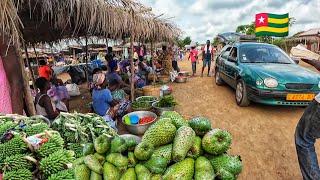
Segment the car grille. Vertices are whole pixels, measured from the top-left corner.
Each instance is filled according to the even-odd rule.
[[[313,89],[311,88],[315,85],[313,84],[308,84],[294,83],[288,83],[285,85],[287,89],[300,89],[298,90],[307,89]]]

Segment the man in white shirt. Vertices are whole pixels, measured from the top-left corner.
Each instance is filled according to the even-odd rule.
[[[295,141],[297,154],[300,167],[302,175],[304,180],[320,180],[320,171],[314,145],[315,141],[320,137],[320,95],[319,93],[306,109],[303,115],[297,125],[295,133]],[[301,59],[305,62],[315,67],[320,72],[320,60]]]

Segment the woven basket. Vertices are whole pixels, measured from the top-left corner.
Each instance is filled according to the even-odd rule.
[[[158,79],[160,82],[165,83],[171,82],[170,81],[170,77],[168,76],[159,76]]]
[[[142,88],[143,90],[144,97],[145,96],[152,96],[159,97],[160,95],[160,88],[161,87],[157,86],[149,85],[151,86],[146,86]]]

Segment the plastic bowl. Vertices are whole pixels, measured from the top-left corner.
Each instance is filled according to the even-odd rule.
[[[149,111],[136,111],[134,112],[128,113],[128,114],[122,117],[122,122],[126,128],[129,132],[135,135],[143,135],[148,128],[156,121],[157,117],[158,116],[154,113]],[[125,123],[125,118],[126,116],[130,117],[133,116],[137,116],[140,118],[138,119],[145,117],[154,117],[154,120],[148,123],[142,125],[138,124],[130,124],[130,125]]]

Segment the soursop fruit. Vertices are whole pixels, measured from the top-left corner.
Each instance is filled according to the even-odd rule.
[[[121,153],[127,150],[126,142],[125,139],[122,138],[118,136],[117,136],[113,138],[111,142],[111,152],[114,153]]]
[[[172,152],[172,144],[168,144],[168,145],[161,146],[156,149],[153,153],[151,157],[162,157],[166,159],[167,160],[167,164],[169,164],[171,162]]]
[[[140,164],[137,164],[135,167],[135,171],[137,176],[137,180],[150,180],[152,175],[150,171],[144,166]]]
[[[242,162],[240,156],[231,156],[226,154],[222,154],[222,155],[211,158],[210,161],[215,171],[218,178],[223,179],[236,179],[237,175],[241,173],[243,165],[242,166]]]
[[[74,157],[74,152],[72,151],[63,150],[59,150],[42,159],[41,160],[39,164],[40,164],[40,171],[47,177],[48,177],[53,174],[57,173],[65,169],[65,168],[68,164],[72,164],[75,158]]]
[[[23,154],[17,154],[12,156],[6,157],[1,165],[1,169],[5,170],[6,171],[13,171],[21,169],[31,169],[33,166],[33,162],[32,164],[31,160],[37,161],[35,159],[30,156]]]
[[[172,122],[176,127],[177,129],[183,126],[189,126],[188,122],[178,113],[175,111],[164,111],[161,116],[163,118],[170,118]]]
[[[128,165],[129,161],[128,163],[128,158],[119,153],[110,153],[110,154],[106,156],[106,161],[112,164],[118,168],[119,168],[120,171],[125,170],[127,169]]]
[[[126,145],[128,149],[128,151],[133,151],[138,143],[135,138],[131,137],[125,139]]]
[[[93,156],[98,160],[101,165],[103,165],[105,161],[105,156],[102,155],[98,153],[95,153]]]
[[[138,162],[138,161],[135,156],[133,152],[128,152],[128,167],[135,167]]]
[[[151,178],[151,180],[163,180],[163,179],[161,174],[153,174]]]
[[[194,159],[199,157],[203,152],[202,147],[202,141],[200,137],[198,136],[196,136],[193,144],[187,154],[187,157],[195,158]]]
[[[190,127],[193,129],[198,136],[202,136],[206,134],[207,132],[211,130],[211,125],[210,120],[204,117],[194,117],[196,118],[192,118],[189,122]]]
[[[91,171],[90,178],[90,180],[103,180],[103,176],[102,175],[97,173],[93,171]]]
[[[135,148],[134,153],[135,157],[139,160],[148,160],[151,156],[154,150],[154,149],[153,145],[145,142],[142,142],[138,144]]]
[[[163,157],[153,157],[151,158],[147,161],[144,163],[144,166],[150,170],[150,172],[157,174],[161,174],[166,170],[167,164],[168,164],[166,159]]]
[[[44,157],[46,157],[53,153],[63,149],[64,145],[64,141],[60,135],[58,134],[53,134],[45,144],[44,144],[36,151],[39,156],[43,158]]]
[[[103,172],[103,168],[99,161],[93,156],[95,155],[87,155],[84,159],[84,163],[90,170],[95,172],[99,174],[102,174]]]
[[[68,143],[67,146],[67,150],[71,150],[75,152],[75,157],[78,158],[83,156],[83,145],[79,143]]]
[[[90,170],[86,165],[82,164],[83,165],[79,165],[74,168],[74,174],[75,180],[89,180],[90,178],[90,174],[91,176]]]
[[[129,168],[122,176],[120,179],[121,180],[136,180],[137,179],[136,176],[135,169],[133,168]]]
[[[192,179],[194,175],[194,160],[191,158],[187,158],[183,160],[174,164],[169,167],[168,167],[163,176],[163,180],[170,180],[174,179],[185,180],[192,180]]]
[[[12,171],[8,171],[4,172],[3,179],[4,180],[30,180],[34,179],[32,177],[32,172],[30,170],[26,169],[18,169],[20,170]]]
[[[195,172],[194,179],[197,180],[212,180],[216,177],[215,176],[214,170],[210,162],[206,157],[202,156],[201,156],[197,158],[195,162]]]
[[[188,152],[194,143],[195,137],[196,137],[195,133],[191,127],[185,126],[183,126],[178,129],[175,137],[173,142],[172,155],[172,160],[176,162],[178,162],[184,159],[185,159],[186,156]]]
[[[98,154],[103,154],[107,152],[108,151],[110,147],[110,143],[109,139],[106,135],[102,134],[104,135],[101,135],[97,138],[94,140],[94,145],[96,152],[100,153]]]
[[[231,144],[232,138],[230,133],[224,130],[218,129],[214,129],[205,134],[205,135],[202,139],[202,148],[208,153],[214,155],[218,155],[224,153],[230,148]]]
[[[103,178],[106,180],[119,180],[121,176],[120,173],[119,169],[112,164],[107,162],[105,162],[103,166]]]
[[[154,148],[159,147],[159,146],[168,144],[172,142],[175,136],[176,132],[176,127],[171,123],[170,119],[166,118],[159,120],[148,128],[148,129],[145,133],[142,138],[142,142],[144,142],[153,145]]]
[[[72,169],[67,169],[62,171],[61,171],[57,173],[53,174],[47,178],[49,179],[47,180],[69,180],[74,179],[74,170]]]
[[[18,154],[22,154],[26,152],[27,150],[27,146],[20,136],[19,135],[15,135],[12,139],[7,142],[0,144],[0,163],[3,162],[3,161],[6,157]]]

